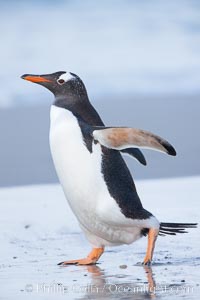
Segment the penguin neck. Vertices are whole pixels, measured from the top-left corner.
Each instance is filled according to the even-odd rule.
[[[56,96],[53,105],[54,105],[58,107],[66,109],[70,111],[77,117],[82,119],[82,120],[90,125],[95,126],[104,126],[104,124],[99,115],[95,109],[90,102],[87,95],[81,97],[81,98],[77,95],[76,97],[71,95],[66,95],[68,96],[61,95],[63,96]]]

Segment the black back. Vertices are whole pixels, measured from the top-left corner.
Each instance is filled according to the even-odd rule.
[[[101,145],[103,154],[102,159],[102,173],[108,189],[111,196],[115,199],[119,206],[122,212],[127,218],[138,219],[143,219],[147,218],[152,215],[143,208],[139,197],[137,193],[135,185],[133,179],[127,166],[119,151],[115,150],[109,149]],[[92,152],[92,144],[94,140],[92,136],[93,126],[105,126],[99,115],[90,102],[84,103],[84,105],[77,104],[70,107],[66,100],[62,99],[57,99],[54,104],[57,106],[68,109],[75,115],[79,123],[85,143],[88,151]]]
[[[99,115],[90,102],[87,93],[86,89],[81,79],[75,74],[62,71],[56,73],[41,75],[31,75],[32,78],[40,77],[40,80],[34,81],[48,88],[55,96],[54,105],[71,111],[76,117],[79,123],[85,143],[88,151],[92,152],[92,144],[94,140],[92,136],[93,126],[105,126]],[[151,214],[143,208],[141,202],[137,193],[135,185],[129,170],[122,157],[119,151],[106,148],[102,146],[102,173],[110,194],[117,202],[122,212],[127,218],[140,219],[148,218]],[[27,78],[27,74],[22,77]]]

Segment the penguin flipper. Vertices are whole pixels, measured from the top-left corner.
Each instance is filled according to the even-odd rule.
[[[138,160],[141,164],[146,166],[147,164],[146,160],[142,152],[137,148],[128,148],[120,150],[121,153],[130,155],[131,156]]]
[[[137,147],[142,148],[147,148],[158,151],[166,153],[170,155],[175,156],[176,152],[172,145],[168,142],[162,138],[150,132],[139,129],[124,127],[94,127],[92,132],[93,138],[97,141],[102,145],[108,148],[118,150],[123,150],[127,148],[133,148]]]

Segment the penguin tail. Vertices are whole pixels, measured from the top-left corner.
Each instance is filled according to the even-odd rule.
[[[186,229],[191,228],[197,228],[198,223],[167,223],[161,222],[160,225],[159,235],[163,236],[168,235],[176,235],[178,233],[187,233]]]

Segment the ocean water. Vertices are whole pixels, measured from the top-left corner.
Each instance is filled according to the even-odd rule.
[[[104,95],[120,96],[124,97],[128,95],[156,95],[173,94],[189,95],[200,94],[200,2],[193,0],[188,1],[184,0],[152,1],[147,0],[137,1],[124,0],[94,1],[90,0],[42,1],[37,0],[23,1],[0,1],[0,36],[1,40],[0,55],[0,78],[1,84],[0,107],[16,106],[38,104],[48,98],[47,92],[43,88],[28,84],[20,79],[20,75],[26,73],[41,74],[54,72],[60,70],[71,71],[81,76],[86,85],[91,98],[104,100]]]
[[[177,157],[173,158],[149,151],[144,151],[149,166],[143,167],[132,160],[128,160],[134,178],[153,178],[200,175],[199,154],[200,144],[199,133],[200,104],[199,100],[200,90],[200,1],[172,0],[165,1],[139,0],[103,0],[99,1],[85,0],[50,0],[17,0],[0,1],[0,107],[0,186],[6,186],[53,182],[57,181],[50,154],[48,142],[49,107],[54,97],[43,87],[21,80],[20,76],[25,73],[40,74],[50,73],[61,70],[72,71],[82,78],[87,88],[90,99],[97,109],[107,125],[129,126],[149,130],[169,140],[177,150]]]

